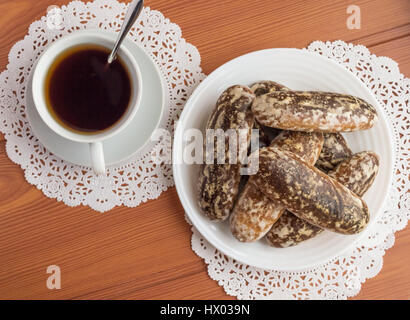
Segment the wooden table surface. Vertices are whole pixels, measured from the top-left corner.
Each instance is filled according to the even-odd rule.
[[[183,217],[183,210],[174,187],[169,189],[157,199],[133,208],[120,207],[103,214],[82,206],[73,209],[46,197],[38,190],[27,183],[20,167],[12,163],[6,155],[4,137],[0,141],[0,298],[51,299],[231,299],[217,283],[209,278],[205,263],[192,252],[190,245],[191,231]],[[187,41],[197,46],[201,54],[203,71],[207,74],[230,59],[254,50],[279,47],[304,47],[314,40],[342,40],[364,45],[377,55],[390,57],[399,63],[400,70],[406,77],[410,77],[410,0],[303,1],[266,0],[262,1],[232,0],[147,0],[146,5],[158,10],[180,26]],[[366,281],[356,299],[410,299],[410,228],[396,233],[396,245],[385,254],[383,270],[376,277]],[[9,51],[13,44],[24,37],[31,22],[45,15],[48,6],[67,4],[65,0],[0,0],[0,69],[5,68]],[[60,266],[62,275],[62,289],[49,291],[46,286],[46,267],[53,264]],[[346,28],[347,8],[351,3],[360,6],[362,18],[360,31]]]

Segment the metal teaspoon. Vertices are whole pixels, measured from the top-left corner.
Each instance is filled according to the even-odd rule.
[[[119,34],[117,38],[116,42],[108,58],[108,64],[110,64],[115,60],[117,52],[124,38],[125,38],[133,24],[134,24],[140,13],[143,7],[144,0],[133,0],[129,5]]]

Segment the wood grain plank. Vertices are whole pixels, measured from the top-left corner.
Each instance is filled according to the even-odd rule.
[[[26,182],[23,171],[6,157],[4,139],[0,139],[0,298],[53,299],[231,299],[217,283],[209,278],[205,263],[192,252],[190,245],[191,230],[183,217],[184,213],[174,187],[163,193],[157,200],[149,201],[135,208],[119,207],[103,215],[83,206],[72,208],[45,196],[37,189]],[[382,1],[355,1],[362,11],[362,30],[350,30],[346,28],[346,9],[351,1],[285,1],[271,0],[250,2],[242,0],[230,1],[150,0],[145,4],[159,10],[180,26],[186,39],[198,47],[201,53],[203,69],[207,74],[223,63],[237,56],[255,50],[274,47],[304,47],[314,40],[332,40],[341,39],[368,46],[373,53],[390,57],[398,62],[401,71],[407,78],[410,74],[410,2],[406,0]],[[383,268],[379,275],[365,283],[357,299],[409,299],[410,277],[408,249],[410,245],[410,228],[397,233],[396,245],[386,253]],[[14,43],[24,37],[31,22],[45,14],[48,6],[67,4],[65,0],[0,0],[0,12],[7,13],[0,16],[0,66],[6,67],[8,52]],[[52,264],[60,265],[62,272],[62,290],[51,291],[46,288],[46,267]]]

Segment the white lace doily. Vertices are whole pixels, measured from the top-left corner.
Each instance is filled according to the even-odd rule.
[[[47,196],[62,201],[69,206],[86,205],[101,212],[109,210],[116,206],[123,205],[134,207],[147,200],[156,198],[173,184],[171,164],[166,164],[153,166],[151,162],[151,152],[154,148],[158,152],[161,144],[150,145],[122,165],[108,168],[106,176],[97,178],[89,168],[73,165],[55,156],[46,150],[33,134],[25,113],[25,98],[26,84],[33,65],[46,46],[62,36],[77,30],[98,28],[115,31],[119,31],[127,6],[114,0],[97,0],[89,3],[74,1],[65,6],[59,7],[53,6],[49,7],[48,14],[30,25],[27,35],[13,46],[9,54],[9,62],[6,70],[0,74],[0,129],[7,141],[6,150],[10,159],[21,166],[24,171],[27,181],[34,185]],[[196,48],[182,38],[179,26],[169,21],[159,12],[145,7],[129,35],[131,39],[140,45],[159,67],[167,90],[164,115],[160,126],[173,133],[173,125],[193,89],[204,78],[200,66],[200,56]]]
[[[393,130],[395,157],[393,183],[381,217],[368,231],[368,236],[357,244],[355,249],[318,267],[300,272],[283,272],[272,270],[265,270],[245,265],[223,255],[205,240],[193,226],[192,248],[207,263],[209,276],[225,289],[226,293],[241,299],[345,299],[359,293],[362,283],[367,279],[375,276],[382,268],[384,252],[394,244],[394,232],[404,228],[410,216],[410,187],[408,178],[410,163],[410,81],[399,72],[398,64],[390,58],[373,56],[365,46],[348,44],[342,41],[326,42],[315,41],[308,46],[307,50],[321,54],[340,63],[357,75],[371,90],[378,99],[386,114]]]

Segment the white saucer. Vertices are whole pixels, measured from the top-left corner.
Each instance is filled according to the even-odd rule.
[[[129,125],[117,135],[103,142],[106,165],[111,166],[124,161],[142,149],[149,142],[152,132],[156,129],[160,122],[163,113],[164,105],[164,90],[159,69],[149,56],[145,53],[143,49],[129,39],[125,39],[122,45],[126,46],[135,56],[140,68],[143,84],[143,90],[141,99],[141,103],[136,115]],[[33,131],[36,136],[48,150],[57,156],[65,160],[78,165],[90,167],[91,165],[89,148],[88,144],[71,141],[64,138],[58,135],[47,126],[40,117],[33,102],[31,88],[32,80],[30,76],[26,91],[26,105],[27,115]],[[99,35],[103,34],[108,38],[115,40],[117,34],[102,30],[95,30]]]

